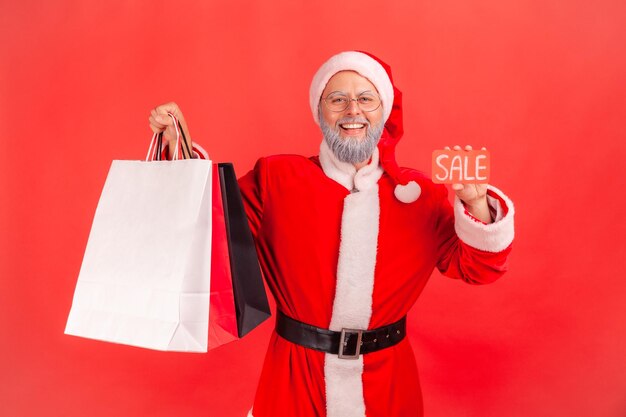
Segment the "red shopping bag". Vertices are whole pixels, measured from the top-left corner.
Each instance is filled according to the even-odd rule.
[[[218,164],[213,164],[213,192],[212,217],[213,221],[212,238],[211,273],[209,327],[209,335],[208,346],[209,350],[238,339],[237,322],[235,307],[227,236],[223,203],[218,170]]]

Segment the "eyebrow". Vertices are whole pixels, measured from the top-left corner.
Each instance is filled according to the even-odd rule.
[[[348,95],[346,92],[338,90],[334,91],[333,91],[327,94],[327,96],[329,96],[333,94],[340,93],[338,94]],[[358,96],[365,93],[373,93],[373,91],[371,90],[365,90],[360,92],[356,95]]]

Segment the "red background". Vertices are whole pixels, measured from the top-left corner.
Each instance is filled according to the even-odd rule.
[[[215,161],[233,161],[241,176],[259,156],[277,153],[316,154],[321,137],[308,109],[308,87],[314,71],[332,54],[345,49],[368,50],[390,63],[405,98],[405,136],[398,149],[400,164],[429,170],[431,150],[454,144],[485,146],[492,152],[492,182],[516,202],[516,238],[507,276],[491,286],[473,287],[435,275],[409,317],[413,344],[420,367],[427,417],[521,416],[623,417],[626,413],[626,305],[623,174],[626,132],[626,4],[622,1],[469,1],[458,0],[382,2],[378,1],[311,2],[284,0],[269,2],[25,1],[0,0],[0,124],[3,151],[0,157],[0,414],[4,416],[243,416],[251,405],[273,319],[244,339],[206,354],[164,353],[65,336],[63,332],[93,215],[111,159],[142,159],[150,137],[147,120],[151,107],[175,99],[183,109],[194,139],[204,146]]]

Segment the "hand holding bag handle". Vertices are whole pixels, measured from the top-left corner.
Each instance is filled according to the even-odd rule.
[[[173,114],[169,113],[167,115],[173,119],[176,135],[176,149],[172,158],[172,160],[179,160],[179,148],[182,154],[182,159],[192,159],[193,156],[188,144],[186,136],[178,119]],[[148,161],[161,160],[162,148],[162,142],[163,132],[153,134],[147,155],[145,160]],[[181,135],[183,140],[181,145]]]

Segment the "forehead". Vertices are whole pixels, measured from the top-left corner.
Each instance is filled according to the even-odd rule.
[[[368,90],[377,92],[375,86],[366,78],[354,71],[340,71],[332,76],[329,80],[324,90],[323,95],[327,94],[334,91],[338,91],[358,93]]]

